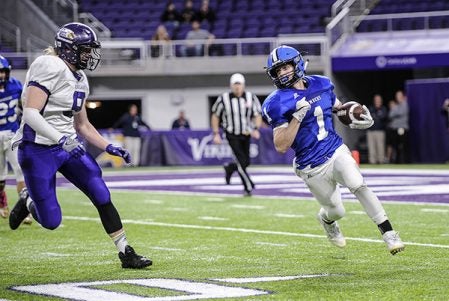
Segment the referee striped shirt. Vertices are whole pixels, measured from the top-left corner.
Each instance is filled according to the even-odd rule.
[[[261,114],[261,106],[257,96],[250,92],[244,92],[242,96],[240,97],[235,96],[232,92],[227,92],[219,96],[212,107],[212,112],[220,118],[222,127],[227,133],[237,135],[249,135],[254,128],[254,125],[251,119]]]

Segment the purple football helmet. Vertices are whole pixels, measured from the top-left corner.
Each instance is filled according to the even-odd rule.
[[[4,72],[5,74],[5,76],[2,80],[0,77],[0,85],[4,87],[9,80],[11,68],[11,66],[8,60],[4,57],[0,55],[0,70]]]
[[[100,50],[101,46],[94,31],[89,26],[76,22],[66,24],[60,28],[55,37],[55,47],[60,58],[73,65],[78,69],[83,69],[94,70],[98,65],[101,59]]]

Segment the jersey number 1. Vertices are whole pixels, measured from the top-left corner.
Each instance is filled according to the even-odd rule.
[[[321,107],[320,106],[316,106],[314,111],[314,115],[316,118],[318,126],[318,131],[317,138],[319,142],[328,136],[328,132],[325,128],[325,125],[323,115],[323,111]]]

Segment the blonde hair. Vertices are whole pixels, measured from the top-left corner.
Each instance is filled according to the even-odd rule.
[[[49,46],[45,49],[43,50],[45,51],[43,51],[45,55],[52,55],[56,56],[57,55],[57,51],[56,50],[53,46]]]

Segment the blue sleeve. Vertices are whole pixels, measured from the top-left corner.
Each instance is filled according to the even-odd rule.
[[[285,123],[288,123],[289,121],[285,116],[283,109],[283,106],[280,104],[279,95],[270,95],[264,103],[263,102],[262,109],[262,115],[265,121],[273,128],[275,128]]]

